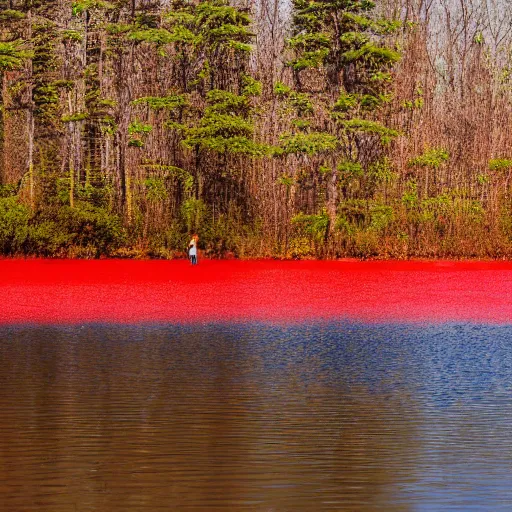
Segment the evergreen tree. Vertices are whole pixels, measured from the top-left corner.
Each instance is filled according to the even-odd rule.
[[[313,171],[317,174],[316,181],[324,182],[325,204],[332,222],[339,210],[339,189],[347,196],[346,179],[357,181],[359,193],[364,197],[372,197],[375,189],[372,172],[385,155],[381,148],[399,133],[380,122],[383,107],[390,102],[391,69],[400,57],[399,53],[386,45],[386,36],[398,28],[399,24],[393,21],[377,19],[372,15],[376,5],[368,0],[293,0],[293,35],[287,42],[293,56],[288,62],[293,74],[296,91],[280,91],[291,103],[295,103],[298,117],[303,117],[297,100],[307,93],[311,104],[310,120],[307,125],[296,119],[295,124],[302,132],[287,140],[285,151],[290,152],[290,142],[306,143],[307,152],[312,153],[314,147],[323,147],[324,163],[318,161]],[[295,152],[304,152],[300,144],[295,146]],[[328,142],[333,136],[338,143]],[[329,229],[333,229],[335,223],[331,222]],[[312,127],[318,127],[312,134]]]

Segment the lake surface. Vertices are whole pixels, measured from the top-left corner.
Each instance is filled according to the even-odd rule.
[[[214,322],[280,322],[284,324],[341,319],[365,322],[468,322],[506,324],[512,321],[512,262],[382,261],[251,261],[201,260],[196,267],[183,260],[166,261],[100,260],[44,260],[0,260],[0,296],[9,298],[0,302],[0,324],[29,323],[42,324],[115,323],[122,324],[159,323],[164,324]]]
[[[150,325],[2,326],[0,332],[0,503],[1,511],[65,511],[133,512],[167,510],[294,511],[511,511],[512,503],[512,326],[475,324],[366,324],[354,322],[315,322],[281,327],[267,323],[211,323],[187,325]]]

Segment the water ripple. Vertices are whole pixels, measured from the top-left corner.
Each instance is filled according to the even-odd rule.
[[[0,376],[0,511],[99,511],[124,512],[170,510],[327,511],[508,511],[512,509],[512,327],[456,324],[414,326],[319,323],[286,327],[265,324],[172,326],[164,325],[142,326],[92,325],[72,327],[1,327],[0,332],[0,358],[5,364]]]

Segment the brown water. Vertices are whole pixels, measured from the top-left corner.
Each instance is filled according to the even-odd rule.
[[[508,511],[512,509],[512,327],[473,325],[408,326],[316,324],[308,326],[232,325],[162,326],[4,327],[0,329],[0,474],[0,511],[73,511],[130,512],[166,510],[349,511]]]

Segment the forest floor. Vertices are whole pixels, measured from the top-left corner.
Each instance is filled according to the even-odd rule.
[[[258,321],[284,323],[324,320],[338,321],[405,322],[477,322],[506,323],[512,321],[512,262],[396,261],[352,261],[201,260],[197,266],[192,266],[185,260],[166,261],[5,259],[0,261],[0,289],[3,299],[0,306],[0,324],[34,323],[38,324],[108,322],[130,323]]]

